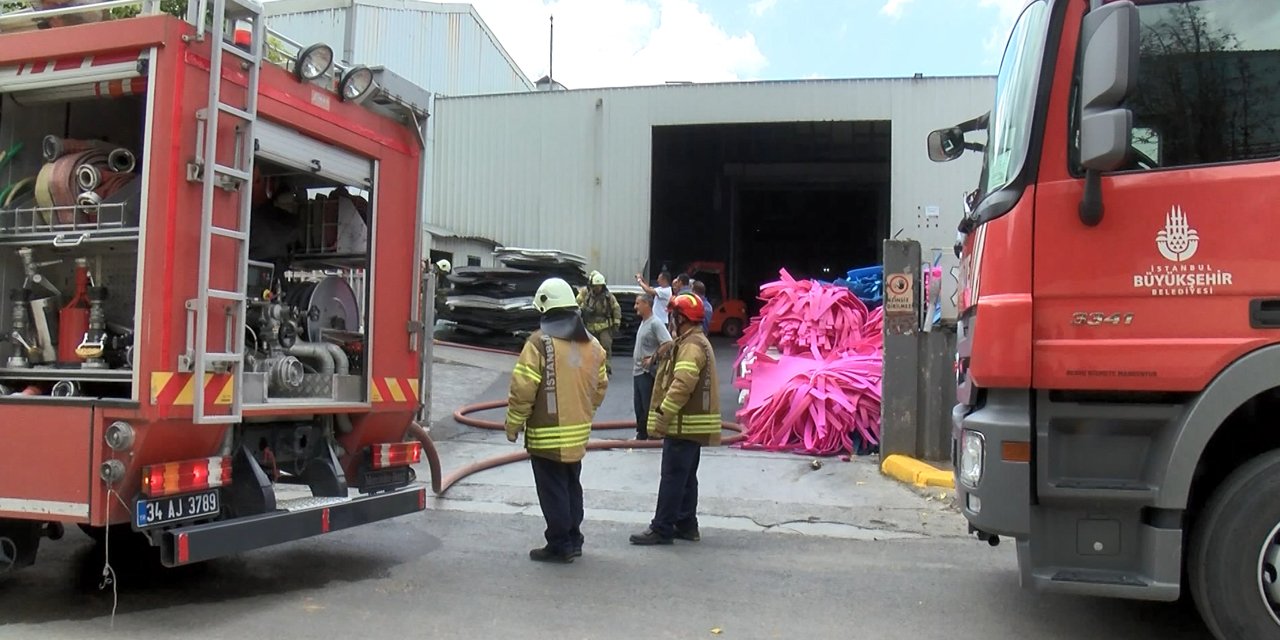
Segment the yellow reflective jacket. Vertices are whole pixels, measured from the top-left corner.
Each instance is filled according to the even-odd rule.
[[[718,381],[715,358],[710,342],[699,326],[689,326],[682,335],[675,338],[673,354],[659,365],[650,408],[648,430],[650,434],[690,440],[709,446],[719,445],[721,438],[721,420],[718,396]]]
[[[523,429],[525,433],[525,446],[531,455],[568,463],[580,461],[584,457],[594,414],[604,399],[608,384],[604,350],[595,338],[580,342],[551,337],[538,330],[528,338],[514,368],[509,393],[505,428],[509,437],[514,437]]]

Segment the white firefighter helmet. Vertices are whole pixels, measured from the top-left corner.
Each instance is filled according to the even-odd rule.
[[[451,270],[451,263],[446,259],[441,259],[434,264],[442,273],[449,273]]]
[[[538,313],[545,313],[550,310],[560,308],[577,308],[578,306],[575,294],[569,284],[561,278],[549,278],[542,283],[534,295],[533,304]]]
[[[605,276],[601,273],[597,271],[593,271],[590,276],[590,284],[594,286],[597,285],[606,285],[606,280]]]

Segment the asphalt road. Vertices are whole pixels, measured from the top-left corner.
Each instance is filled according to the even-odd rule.
[[[631,547],[625,539],[632,526],[587,522],[585,555],[572,565],[545,565],[527,561],[526,550],[540,542],[541,519],[528,516],[436,511],[261,550],[176,571],[146,569],[117,542],[112,559],[119,578],[118,609],[112,627],[110,590],[96,590],[102,570],[101,550],[73,528],[64,540],[43,547],[38,565],[0,581],[0,639],[21,640],[36,638],[395,638],[892,638],[1005,639],[1108,638],[1176,640],[1208,637],[1190,608],[1176,605],[1037,595],[1018,589],[1012,548],[992,548],[963,538],[864,541],[794,535],[705,530],[703,542],[652,548]]]

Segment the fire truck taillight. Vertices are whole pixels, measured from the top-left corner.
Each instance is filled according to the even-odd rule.
[[[422,449],[419,442],[402,442],[371,445],[369,451],[369,469],[382,469],[412,465],[420,462]]]
[[[232,476],[232,458],[228,456],[206,458],[146,466],[142,470],[142,481],[140,491],[144,496],[153,498],[214,488],[230,485]]]

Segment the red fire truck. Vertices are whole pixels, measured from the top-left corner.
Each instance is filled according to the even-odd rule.
[[[1023,585],[1052,592],[1157,600],[1192,596],[1207,625],[1219,639],[1280,637],[1280,430],[1271,424],[1280,405],[1280,290],[1270,216],[1280,210],[1280,3],[1245,0],[1144,1],[1032,0],[1014,25],[997,78],[994,107],[986,116],[929,134],[929,156],[943,162],[972,149],[982,151],[982,172],[972,209],[961,225],[961,282],[953,447],[958,501],[976,536],[995,545],[1003,536],[1014,539]],[[985,138],[966,139],[965,133],[985,129]]]
[[[386,70],[338,62],[328,45],[302,46],[267,30],[257,0],[192,0],[186,21],[157,11],[158,3],[118,1],[6,13],[0,20],[0,227],[3,339],[0,367],[0,573],[33,563],[42,538],[57,538],[73,523],[94,537],[144,534],[168,566],[186,564],[421,511],[427,494],[410,466],[421,458],[420,444],[402,440],[421,403],[425,314],[421,292],[423,135],[431,95]],[[115,20],[111,12],[139,4],[134,16]]]

